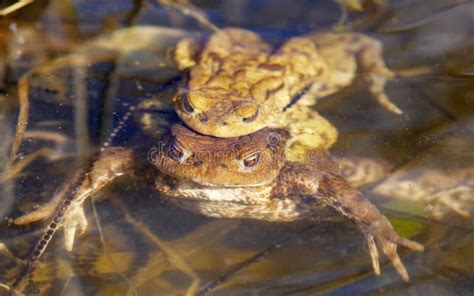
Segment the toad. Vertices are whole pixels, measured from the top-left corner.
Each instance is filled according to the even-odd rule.
[[[16,219],[15,223],[22,224],[53,216],[52,222],[35,251],[40,254],[56,229],[61,225],[65,231],[66,249],[72,249],[76,230],[85,231],[87,224],[83,208],[83,202],[119,176],[129,175],[151,186],[170,201],[198,213],[213,217],[232,218],[246,218],[277,222],[286,222],[304,219],[343,216],[354,222],[366,237],[374,271],[380,275],[378,247],[385,253],[404,280],[408,282],[409,276],[397,253],[397,246],[401,245],[416,251],[424,250],[422,245],[399,236],[384,215],[358,191],[354,189],[340,176],[338,167],[324,150],[307,150],[304,156],[308,160],[299,162],[286,160],[284,156],[285,141],[290,136],[285,130],[268,128],[242,138],[230,138],[220,139],[198,134],[181,125],[174,125],[169,134],[160,138],[152,148],[136,149],[113,147],[104,149],[72,197],[60,203],[53,201],[32,213]],[[218,177],[214,171],[222,172]]]
[[[178,115],[190,128],[200,133],[217,137],[234,137],[249,134],[265,127],[284,128],[297,121],[299,125],[294,125],[289,131],[291,135],[290,141],[304,142],[314,148],[329,148],[337,139],[337,131],[315,111],[309,108],[316,103],[318,99],[329,95],[350,84],[359,73],[368,86],[370,92],[383,107],[396,114],[402,114],[401,110],[387,98],[384,92],[384,86],[387,80],[394,77],[394,73],[385,66],[382,56],[382,46],[379,41],[359,33],[315,33],[292,38],[278,46],[272,46],[255,33],[244,29],[227,28],[212,34],[206,41],[187,37],[179,42],[173,52],[179,69],[187,71],[184,82],[174,99]],[[312,134],[314,130],[319,128],[325,130],[321,140],[321,133]]]

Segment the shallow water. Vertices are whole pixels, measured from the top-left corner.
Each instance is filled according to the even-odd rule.
[[[374,275],[362,235],[351,222],[333,223],[269,223],[245,220],[211,219],[174,207],[146,188],[140,188],[128,180],[121,180],[106,188],[95,202],[97,218],[89,202],[87,209],[90,228],[78,240],[72,254],[64,250],[61,233],[52,241],[26,290],[26,294],[115,295],[135,292],[139,295],[182,295],[195,279],[201,294],[222,295],[406,294],[415,295],[472,295],[474,291],[473,279],[474,226],[472,218],[461,218],[451,213],[441,220],[434,220],[426,210],[427,204],[407,198],[393,199],[377,194],[378,187],[404,173],[408,174],[426,170],[438,170],[451,177],[461,170],[473,170],[474,61],[471,53],[474,48],[474,4],[467,1],[397,1],[381,16],[371,9],[362,13],[350,13],[348,21],[354,30],[366,32],[383,42],[385,59],[390,69],[411,74],[388,82],[386,93],[405,113],[400,117],[390,114],[375,104],[361,82],[357,83],[318,103],[317,109],[337,127],[341,135],[332,152],[339,156],[362,156],[387,160],[392,169],[382,180],[364,188],[363,192],[384,211],[399,233],[425,245],[426,252],[415,253],[400,247],[400,254],[409,271],[411,282],[404,283],[389,263],[383,262],[381,276]],[[46,68],[31,78],[29,132],[16,159],[23,161],[40,149],[43,153],[1,186],[0,217],[14,218],[47,201],[71,173],[108,138],[111,129],[126,111],[127,106],[155,94],[166,96],[173,92],[179,73],[168,57],[171,46],[186,33],[210,31],[193,19],[172,8],[163,9],[159,4],[123,1],[101,6],[94,1],[58,1],[47,4],[38,1],[3,19],[0,25],[0,123],[0,166],[4,165],[15,129],[18,108],[17,85],[22,74],[38,65],[51,64],[55,58],[71,53],[80,53],[88,59],[83,66],[71,67],[58,60],[56,69]],[[331,29],[339,20],[340,12],[337,5],[327,1],[278,1],[227,1],[217,5],[212,1],[193,2],[217,27],[234,26],[254,30],[274,43],[310,31]],[[118,47],[101,50],[86,48],[90,41],[130,25],[159,25],[136,38],[152,42],[144,50],[118,58],[109,51],[139,44],[128,40]],[[18,228],[5,219],[0,226],[0,238],[17,256],[25,257],[39,233],[42,223]],[[140,128],[130,121],[112,144],[129,145]],[[17,277],[19,266],[2,257],[0,273],[2,283]],[[423,69],[423,74],[414,74],[414,69]],[[97,225],[101,225],[103,243]],[[105,41],[101,49],[112,43]]]

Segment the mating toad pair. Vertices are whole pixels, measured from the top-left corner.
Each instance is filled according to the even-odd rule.
[[[174,124],[167,134],[139,148],[110,147],[103,150],[72,197],[65,202],[53,201],[34,212],[17,219],[21,224],[53,216],[57,217],[65,231],[66,248],[72,249],[76,231],[84,232],[87,224],[83,209],[84,201],[121,175],[128,175],[153,187],[171,201],[196,212],[215,217],[260,219],[270,221],[291,221],[308,218],[322,219],[326,216],[341,215],[355,222],[367,240],[374,271],[379,275],[378,247],[385,253],[404,280],[408,280],[408,274],[397,253],[398,244],[420,252],[424,246],[398,236],[384,215],[340,175],[340,169],[326,151],[337,141],[337,129],[310,107],[320,98],[326,96],[351,83],[357,72],[363,78],[372,94],[383,107],[397,114],[402,113],[384,94],[384,83],[395,75],[383,64],[381,43],[364,35],[355,33],[319,33],[293,38],[280,45],[271,45],[265,42],[255,33],[241,29],[223,29],[204,39],[182,39],[174,50],[176,63],[183,72],[183,82],[173,101],[177,113],[186,125]]]

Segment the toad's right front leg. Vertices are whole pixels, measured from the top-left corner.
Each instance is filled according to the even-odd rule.
[[[45,244],[49,241],[56,230],[61,226],[65,229],[65,246],[67,250],[72,250],[74,242],[75,236],[77,229],[81,234],[86,230],[88,222],[84,213],[83,205],[86,199],[90,197],[110,183],[116,178],[123,175],[133,173],[135,165],[135,158],[132,150],[116,147],[112,147],[102,151],[90,170],[85,174],[81,183],[71,194],[69,197],[58,198],[68,192],[68,188],[64,188],[49,203],[30,213],[15,219],[14,223],[18,225],[27,224],[36,221],[51,218],[51,221],[44,233],[39,245],[40,249],[34,251],[41,251],[45,248]],[[69,182],[69,187],[76,182]]]

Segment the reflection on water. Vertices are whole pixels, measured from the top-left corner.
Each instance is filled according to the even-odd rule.
[[[381,277],[373,274],[363,238],[351,223],[317,223],[308,222],[277,224],[243,220],[223,220],[206,218],[172,206],[152,192],[124,180],[105,189],[95,203],[99,223],[90,204],[86,210],[90,224],[86,234],[80,237],[72,254],[64,250],[61,233],[55,238],[38,265],[25,289],[25,293],[86,295],[91,294],[111,295],[128,293],[142,295],[183,294],[198,285],[201,294],[228,295],[300,293],[304,294],[347,293],[394,294],[472,294],[474,236],[472,218],[463,218],[452,213],[470,209],[472,203],[474,176],[472,148],[474,97],[472,74],[474,61],[470,52],[473,48],[474,4],[455,1],[395,1],[388,6],[370,6],[364,11],[347,10],[347,24],[356,30],[363,30],[382,41],[387,64],[402,75],[387,85],[387,93],[404,112],[402,117],[392,116],[374,104],[365,88],[356,83],[318,104],[317,109],[339,129],[341,136],[332,153],[340,156],[358,156],[385,159],[390,165],[390,171],[380,180],[365,187],[364,192],[384,211],[400,234],[423,243],[428,249],[419,255],[401,248],[400,253],[413,279],[407,284],[402,282],[390,264],[384,263]],[[5,166],[18,112],[17,83],[26,71],[40,65],[30,77],[30,115],[25,140],[16,158],[17,164],[1,185],[0,217],[14,218],[49,200],[71,172],[107,138],[114,124],[132,105],[155,94],[165,96],[173,93],[179,72],[169,58],[170,47],[189,32],[209,32],[205,25],[171,7],[165,9],[156,3],[117,1],[112,5],[98,5],[93,1],[52,1],[48,4],[38,1],[1,20],[0,73],[0,166]],[[232,26],[248,28],[275,42],[315,30],[333,28],[340,30],[340,7],[332,2],[299,1],[297,6],[291,1],[195,1],[194,5],[219,27]],[[1,239],[15,256],[26,257],[41,229],[41,224],[16,227],[6,218],[1,225]],[[2,253],[0,282],[9,282],[17,276],[23,264],[12,257]],[[130,122],[113,143],[124,146],[139,130],[138,124]],[[155,25],[142,30],[118,31],[131,25]],[[430,194],[422,195],[413,182],[420,179],[421,189],[429,189]],[[443,212],[438,221],[429,212],[437,207]],[[136,121],[147,122],[147,110],[142,110]],[[395,193],[385,188],[405,182]],[[156,123],[148,130],[155,131],[167,123]],[[445,199],[448,190],[454,199]],[[143,50],[130,54],[133,47]]]

